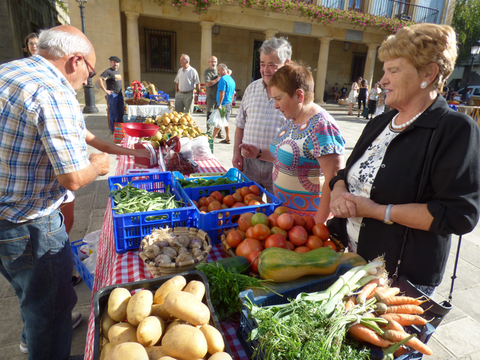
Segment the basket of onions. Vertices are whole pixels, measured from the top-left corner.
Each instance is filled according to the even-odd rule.
[[[150,271],[153,277],[158,277],[169,274],[178,273],[193,269],[198,264],[206,260],[212,248],[211,239],[205,231],[196,228],[180,227],[174,228],[166,228],[154,229],[152,233],[144,237],[140,244],[139,255]]]

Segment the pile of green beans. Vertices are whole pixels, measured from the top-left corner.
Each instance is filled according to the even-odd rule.
[[[137,188],[128,183],[124,186],[117,183],[113,185],[119,189],[110,191],[110,194],[113,198],[115,206],[113,209],[118,214],[123,214],[141,212],[146,212],[160,210],[173,209],[182,207],[187,204],[181,200],[175,200],[175,196],[170,191],[170,186],[167,186],[164,193],[156,192],[150,192],[146,190]]]

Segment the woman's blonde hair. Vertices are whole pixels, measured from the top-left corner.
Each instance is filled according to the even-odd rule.
[[[304,103],[308,104],[314,100],[314,82],[313,77],[309,69],[301,63],[295,62],[289,62],[274,73],[268,85],[270,88],[274,86],[283,92],[287,93],[290,97],[294,96],[297,89],[303,90],[305,98],[304,99]]]
[[[390,35],[382,44],[379,49],[378,54],[380,61],[384,61],[402,57],[408,60],[418,70],[426,70],[427,66],[432,63],[438,64],[439,72],[433,83],[434,88],[440,88],[453,71],[457,55],[456,35],[452,27],[445,25],[428,24],[424,23],[401,28],[395,35]]]

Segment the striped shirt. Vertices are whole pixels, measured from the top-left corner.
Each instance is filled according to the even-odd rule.
[[[236,126],[244,130],[242,143],[253,145],[261,149],[268,149],[272,141],[280,128],[285,123],[285,118],[279,110],[274,109],[274,99],[268,97],[267,89],[262,79],[258,79],[250,84],[246,89],[236,119]]]
[[[49,62],[38,54],[29,58],[10,62],[0,66],[0,149],[0,218],[16,223],[20,223],[48,215],[60,206],[67,190],[57,182],[56,175],[78,171],[89,166],[89,161],[87,157],[86,130],[83,116],[74,90],[65,77]]]

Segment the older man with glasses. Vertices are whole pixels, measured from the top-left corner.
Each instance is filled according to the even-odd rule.
[[[112,56],[109,58],[110,62],[110,67],[101,74],[97,80],[97,82],[101,89],[105,92],[108,105],[109,121],[109,126],[112,134],[114,131],[114,122],[121,123],[123,122],[124,108],[124,103],[122,91],[122,76],[118,69],[121,59],[116,56]]]
[[[67,190],[74,191],[91,183],[99,176],[106,175],[109,169],[109,156],[105,153],[93,153],[88,157],[86,140],[87,132],[82,112],[76,97],[76,90],[87,83],[87,79],[95,74],[94,67],[96,59],[93,46],[82,32],[72,26],[60,26],[40,32],[38,43],[38,55],[0,65],[0,159],[0,259],[0,272],[11,284],[19,300],[23,328],[20,341],[20,351],[29,354],[29,359],[42,360],[69,360],[73,328],[81,322],[81,313],[71,313],[77,300],[71,281],[73,270],[73,257],[68,237],[59,208],[63,201]]]

